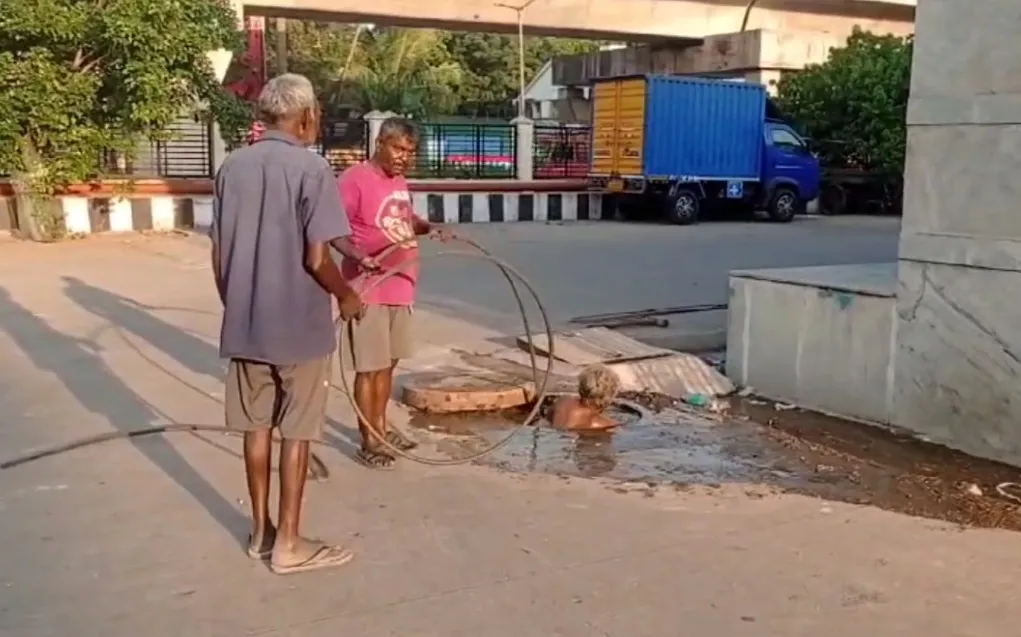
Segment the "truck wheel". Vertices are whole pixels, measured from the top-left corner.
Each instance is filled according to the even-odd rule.
[[[772,196],[767,210],[770,220],[777,222],[785,223],[793,221],[795,216],[804,212],[805,203],[800,199],[798,195],[793,189],[786,187],[778,187],[774,192]]]
[[[667,217],[671,222],[678,225],[689,225],[697,222],[700,211],[700,200],[698,195],[695,191],[688,189],[681,189],[676,194],[669,202]]]
[[[847,208],[847,194],[842,186],[838,184],[830,184],[823,187],[819,197],[819,212],[824,215],[841,215],[845,213]]]

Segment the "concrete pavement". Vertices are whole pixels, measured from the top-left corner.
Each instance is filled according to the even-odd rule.
[[[0,473],[0,633],[6,637],[164,635],[415,636],[658,637],[676,634],[793,637],[926,634],[938,637],[1010,635],[1014,628],[1013,574],[1021,565],[1013,535],[1003,531],[961,531],[945,524],[739,486],[689,490],[504,473],[480,467],[432,468],[405,463],[394,473],[370,473],[349,460],[352,418],[340,394],[331,404],[331,447],[322,451],[333,473],[330,482],[308,487],[307,532],[349,544],[359,555],[345,569],[280,579],[244,557],[240,546],[247,529],[245,491],[235,437],[184,435],[109,443]],[[214,349],[218,320],[203,241],[179,237],[104,238],[52,246],[0,243],[0,399],[5,415],[0,433],[1,456],[94,433],[164,422],[220,423],[220,366]],[[459,341],[498,337],[488,328],[426,309],[420,313],[428,360]]]

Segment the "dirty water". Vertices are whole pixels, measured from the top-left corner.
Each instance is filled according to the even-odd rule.
[[[683,487],[696,485],[757,484],[806,495],[869,506],[966,525],[1021,530],[1021,508],[996,494],[995,487],[1002,482],[1021,481],[1021,470],[976,458],[877,427],[853,423],[759,399],[732,397],[727,414],[703,413],[664,396],[631,395],[627,398],[646,407],[644,417],[622,410],[611,415],[624,424],[613,432],[578,434],[556,430],[542,424],[525,429],[480,463],[515,472],[536,472]],[[507,435],[525,415],[517,410],[490,414],[415,415],[411,425],[440,435],[436,451],[450,458],[477,452]]]

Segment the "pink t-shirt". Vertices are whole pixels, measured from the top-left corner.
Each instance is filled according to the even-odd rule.
[[[363,162],[344,171],[338,179],[338,187],[351,230],[351,242],[367,256],[375,257],[392,244],[408,239],[413,240],[396,249],[380,262],[384,269],[418,257],[418,246],[412,220],[414,213],[406,180],[402,177],[390,177],[370,162]],[[371,304],[409,306],[414,304],[419,265],[415,263],[371,290],[362,293],[363,302]],[[349,282],[363,274],[358,264],[345,258],[342,263],[342,273]],[[358,287],[359,293],[380,275],[364,277]]]

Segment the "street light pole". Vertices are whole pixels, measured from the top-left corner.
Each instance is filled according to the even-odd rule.
[[[525,117],[525,92],[526,88],[525,71],[524,44],[523,10],[517,10],[518,41],[519,86],[518,117]]]
[[[516,6],[503,3],[495,3],[495,6],[509,9],[516,12],[517,20],[518,44],[519,84],[518,109],[518,117],[525,117],[525,90],[526,86],[525,75],[524,34],[524,11],[537,0],[528,0],[523,4]]]

